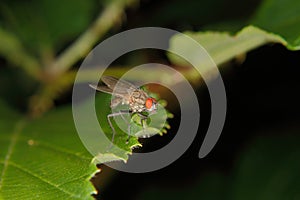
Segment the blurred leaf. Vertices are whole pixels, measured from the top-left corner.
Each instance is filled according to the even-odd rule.
[[[145,26],[149,26],[172,27],[175,29],[180,31],[188,29],[191,30],[196,29],[201,29],[212,24],[220,23],[225,20],[228,21],[235,20],[237,19],[244,22],[251,15],[253,11],[257,6],[260,1],[258,0],[247,0],[243,1],[235,0],[214,0],[208,1],[186,0],[185,1],[179,0],[173,0],[171,1],[159,1],[155,3],[155,1],[150,4],[152,7],[147,8],[142,12],[143,17],[139,18],[134,16],[131,20],[138,21],[141,25]]]
[[[234,174],[232,189],[232,195],[230,199],[254,199],[261,200],[270,199],[274,200],[291,199],[300,199],[300,155],[299,136],[295,136],[286,134],[283,136],[278,136],[260,137],[250,144],[243,154],[242,152],[241,158],[237,164],[238,167]]]
[[[186,35],[192,38],[201,44],[211,57],[217,65],[224,63],[237,56],[247,52],[262,45],[269,43],[279,43],[286,44],[285,40],[278,36],[274,34],[266,32],[258,28],[252,26],[248,26],[232,37],[229,33],[223,32],[185,32]],[[185,43],[186,38],[180,35],[176,35],[171,38],[170,45],[170,51],[177,51],[180,50],[192,55],[199,51],[193,49]],[[170,60],[175,64],[183,66],[190,66],[187,62],[178,56],[173,54],[168,54]],[[201,63],[201,66],[207,67],[206,71],[209,72],[210,70],[210,60],[205,60],[202,58],[200,58],[195,55],[194,59]]]
[[[278,136],[270,135],[267,137],[260,137],[250,144],[245,150],[241,152],[240,157],[236,163],[230,175],[217,172],[205,171],[195,184],[183,185],[179,188],[170,187],[168,188],[157,185],[152,186],[147,188],[140,194],[138,199],[189,199],[207,199],[211,200],[215,199],[246,200],[265,200],[300,199],[300,155],[299,136],[294,135],[284,135]]]
[[[65,0],[33,0],[29,2],[17,1],[11,1],[1,2],[0,6],[1,10],[1,22],[3,26],[11,32],[13,32],[20,38],[27,48],[36,53],[37,53],[44,48],[54,50],[61,48],[65,43],[63,42],[68,42],[84,30],[90,22],[94,13],[95,5],[95,1],[87,1],[81,0],[77,1]]]
[[[90,179],[96,171],[96,167],[91,163],[92,157],[86,150],[79,139],[74,128],[72,115],[70,107],[68,107],[49,113],[42,118],[31,122],[7,107],[1,103],[0,106],[0,114],[1,118],[0,131],[0,196],[5,199],[92,199],[91,195],[94,189],[90,181]]]
[[[188,1],[173,0],[172,3],[168,2],[161,2],[157,8],[158,10],[149,16],[150,22],[147,22],[153,24],[153,23],[161,26],[176,23],[177,26],[183,25],[188,23],[193,25],[195,24],[199,25],[199,24],[212,21],[217,19],[224,12],[223,8],[227,2],[223,0],[204,1],[186,0]],[[215,10],[213,16],[212,14],[211,9]],[[197,15],[194,14],[197,13]]]
[[[300,50],[300,14],[299,9],[300,11],[300,1],[296,0],[264,0],[261,5],[255,13],[253,17],[249,22],[267,31],[280,35],[288,42],[287,47],[292,50]]]
[[[291,50],[299,50],[300,48],[300,2],[296,0],[290,0],[286,1],[282,0],[264,0],[253,16],[254,17],[248,21],[255,26],[247,26],[235,35],[231,36],[229,33],[208,31],[206,32],[186,32],[186,34],[194,39],[202,45],[213,59],[217,65],[219,65],[260,46],[270,43],[279,43]],[[191,49],[189,46],[185,45],[184,38],[176,35],[170,40],[170,50],[183,49],[193,55],[194,49]],[[187,62],[177,56],[169,54],[170,61],[175,64],[185,66],[189,65]],[[207,66],[210,68],[207,60],[201,60],[202,66]],[[195,57],[195,59],[201,59],[196,57]]]
[[[227,184],[225,176],[220,173],[211,171],[206,173],[201,179],[202,180],[195,184],[182,184],[181,186],[169,187],[165,186],[157,185],[151,187],[147,187],[138,197],[137,199],[150,200],[154,199],[161,200],[171,199],[174,200],[180,200],[184,199],[191,200],[197,199],[212,200],[221,200],[219,199],[225,200],[227,196],[223,195],[227,193]],[[164,188],[162,191],[162,187]]]

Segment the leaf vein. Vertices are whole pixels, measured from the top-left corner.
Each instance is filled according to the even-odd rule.
[[[3,183],[3,178],[8,167],[10,158],[13,153],[14,148],[17,141],[19,135],[25,124],[25,119],[24,121],[23,119],[16,123],[13,133],[11,137],[11,141],[8,147],[8,150],[3,163],[3,169],[1,173],[0,180],[0,190],[1,190]]]
[[[53,183],[50,181],[45,179],[31,171],[22,167],[17,164],[13,162],[11,162],[7,163],[14,167],[28,174],[33,177],[34,177],[39,180],[51,186],[55,189],[57,189],[66,194],[70,195],[71,197],[80,198],[80,196],[74,194],[69,192],[70,191],[65,190],[54,183]]]
[[[37,140],[35,140],[40,147],[48,148],[54,151],[56,151],[62,153],[71,155],[81,159],[87,160],[91,160],[91,158],[86,157],[82,155],[80,155],[66,149],[56,146],[51,145],[41,141]]]

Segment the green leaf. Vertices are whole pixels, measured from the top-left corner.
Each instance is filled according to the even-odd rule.
[[[262,45],[269,43],[280,43],[285,45],[286,41],[279,36],[262,30],[258,28],[252,26],[248,26],[239,32],[235,35],[231,35],[225,32],[185,32],[186,35],[189,36],[201,44],[205,49],[217,65],[224,63],[238,56]],[[198,52],[187,45],[186,41],[185,43],[186,38],[180,35],[176,35],[171,38],[169,47],[170,51],[178,51],[179,49],[190,55],[196,54],[193,52]],[[178,56],[173,54],[168,54],[170,60],[175,64],[183,66],[190,66],[187,62]],[[210,70],[210,60],[207,59],[207,57],[203,58],[198,58],[196,55],[192,57],[202,64],[200,67],[207,67],[206,71],[209,72]]]
[[[53,111],[42,118],[34,121],[30,121],[18,114],[1,103],[0,106],[0,114],[1,118],[0,131],[0,199],[74,199],[93,199],[91,195],[95,190],[89,180],[97,170],[96,166],[91,163],[92,157],[86,150],[79,139],[73,124],[73,120],[70,107]]]
[[[250,22],[251,23],[265,30],[272,32],[281,36],[288,42],[287,47],[292,50],[300,50],[300,11],[299,13],[300,7],[300,1],[296,0],[264,0],[259,8],[258,8]]]

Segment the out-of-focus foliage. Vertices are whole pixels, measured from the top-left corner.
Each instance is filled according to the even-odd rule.
[[[65,0],[60,1],[56,0],[52,1],[46,0],[34,0],[29,2],[17,1],[2,1],[0,5],[1,12],[1,28],[18,38],[25,47],[27,52],[29,49],[31,53],[40,56],[45,51],[49,53],[57,53],[67,42],[71,42],[76,37],[90,24],[96,9],[95,1],[87,1],[81,0],[77,1]]]
[[[190,32],[185,32],[186,35],[192,38],[201,44],[211,57],[216,64],[219,65],[229,61],[234,58],[247,52],[262,45],[269,43],[280,43],[286,45],[287,43],[281,37],[271,33],[266,32],[253,26],[250,26],[245,28],[237,34],[232,36],[228,33],[224,32],[202,32],[198,33]],[[171,39],[170,44],[170,51],[176,51],[174,52],[182,51],[187,52],[191,55],[195,54],[196,51],[189,46],[187,46],[185,42],[185,38],[177,35]],[[169,54],[169,58],[174,64],[184,66],[191,66],[186,61],[179,57],[173,54]],[[202,57],[201,60],[195,55],[195,59],[198,59],[202,66],[207,67],[207,69],[202,69],[209,72],[211,66],[209,64],[211,60],[204,60]]]
[[[295,0],[281,1],[283,0],[265,0],[257,10],[254,15],[249,21],[252,24],[259,27],[248,26],[236,34],[231,36],[230,33],[224,32],[215,32],[211,31],[199,32],[186,32],[186,34],[194,39],[202,45],[208,52],[217,65],[219,65],[232,59],[253,49],[268,43],[279,43],[292,50],[300,50],[300,26],[297,25],[300,24],[300,15],[298,11],[300,10],[300,2]],[[171,41],[170,50],[183,49],[193,54],[195,51],[182,43],[183,39],[176,35]],[[178,57],[171,54],[168,56],[174,64],[185,66],[189,65]]]
[[[257,10],[252,18],[251,17],[250,23],[255,25],[265,30],[281,36],[288,42],[287,47],[292,50],[300,50],[300,26],[299,28],[300,20],[300,11],[299,13],[300,6],[300,2],[296,0],[264,0],[261,5]]]
[[[296,199],[300,198],[299,187],[300,183],[299,179],[300,157],[299,137],[291,135],[283,136],[276,136],[275,129],[272,136],[255,138],[254,142],[250,142],[245,150],[239,153],[240,157],[235,164],[230,175],[225,176],[224,174],[212,170],[207,172],[203,177],[199,177],[199,183],[194,184],[190,187],[174,188],[161,190],[158,186],[151,186],[139,195],[139,199],[172,199],[176,200],[183,199],[212,199],[236,200],[243,199],[247,200],[256,199],[262,200],[267,199],[281,200],[282,199]],[[286,130],[290,132],[295,130]]]

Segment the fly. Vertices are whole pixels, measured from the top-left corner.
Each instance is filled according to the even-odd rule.
[[[115,130],[111,122],[111,118],[116,116],[120,116],[124,119],[122,115],[128,113],[128,112],[132,114],[137,113],[141,118],[141,122],[144,129],[144,125],[143,123],[147,116],[143,115],[143,112],[152,112],[157,110],[157,101],[140,88],[126,81],[117,79],[117,78],[110,76],[103,76],[101,79],[105,85],[96,86],[91,84],[90,87],[98,91],[104,92],[110,94],[112,94],[113,98],[110,106],[112,109],[120,104],[129,106],[129,110],[125,111],[123,110],[107,115],[107,119],[110,126],[113,132],[112,141],[113,142],[115,134]],[[130,132],[130,125],[128,122],[128,136]]]

